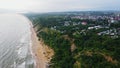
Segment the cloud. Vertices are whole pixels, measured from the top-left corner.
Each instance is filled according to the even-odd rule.
[[[120,0],[0,0],[0,8],[3,9],[8,9],[18,11],[25,11],[40,12],[48,12],[53,11],[51,12],[60,11],[74,11],[79,10],[77,11],[81,10],[79,11],[84,10],[103,10],[108,9],[106,10],[112,9],[114,10],[115,9],[119,10],[120,9],[120,5],[118,4],[120,4]]]

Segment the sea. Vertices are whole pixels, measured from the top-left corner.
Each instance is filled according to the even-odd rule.
[[[20,14],[14,13],[16,14],[8,13],[1,13],[0,16],[0,68],[32,68],[36,67],[34,65],[34,59],[31,52],[31,32],[30,28],[31,28],[29,20],[24,16]]]

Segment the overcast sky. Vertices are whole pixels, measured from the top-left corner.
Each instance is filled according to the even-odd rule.
[[[1,11],[3,9],[9,10],[20,11],[29,12],[27,11],[32,12],[55,12],[59,11],[57,12],[62,11],[89,11],[94,10],[92,11],[97,10],[120,10],[120,0],[0,0],[0,7]]]

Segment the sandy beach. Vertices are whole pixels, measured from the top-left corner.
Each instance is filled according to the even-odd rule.
[[[50,62],[51,58],[54,54],[53,50],[47,46],[45,45],[44,44],[42,40],[39,41],[36,33],[31,22],[30,23],[31,29],[30,27],[31,31],[31,38],[32,44],[31,48],[32,50],[33,56],[35,59],[35,68],[47,68],[49,64],[48,63]]]
[[[35,66],[36,64],[36,68],[46,68],[46,62],[45,62],[43,53],[42,46],[38,40],[38,39],[35,32],[33,28],[31,26],[32,36],[31,34],[32,38],[31,36],[32,40],[32,49],[33,55],[35,59],[36,63]]]

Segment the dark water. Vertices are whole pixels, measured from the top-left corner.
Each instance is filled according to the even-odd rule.
[[[31,43],[31,34],[30,27],[28,19],[27,20],[24,16],[17,14],[0,14],[0,68],[34,68],[34,61],[31,55],[30,49]]]

